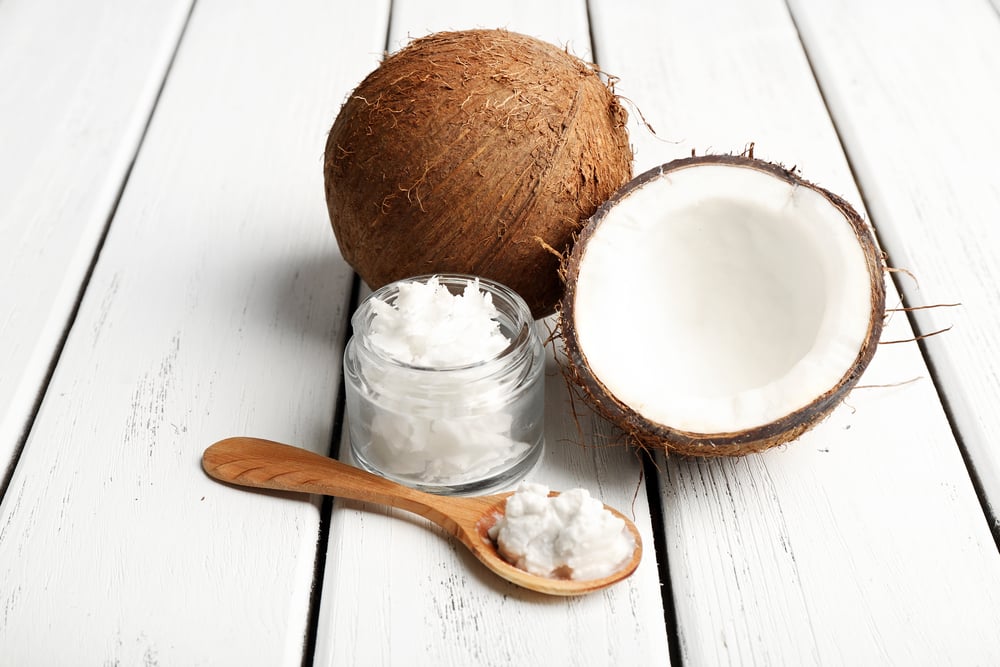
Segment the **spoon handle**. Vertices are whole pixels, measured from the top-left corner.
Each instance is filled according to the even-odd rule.
[[[460,522],[486,510],[491,503],[472,498],[454,499],[421,492],[305,449],[262,439],[247,437],[232,437],[215,443],[206,449],[202,458],[203,467],[207,474],[216,479],[244,486],[327,495],[390,506],[423,516],[458,537],[464,537],[462,528],[453,516],[457,513]]]

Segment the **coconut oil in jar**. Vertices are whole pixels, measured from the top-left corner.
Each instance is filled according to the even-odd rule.
[[[435,493],[471,493],[494,489],[521,477],[536,463],[543,445],[544,361],[542,346],[527,304],[515,293],[499,283],[470,276],[450,274],[412,278],[387,285],[367,297],[352,317],[353,335],[345,351],[346,408],[352,455],[360,466],[401,483]]]

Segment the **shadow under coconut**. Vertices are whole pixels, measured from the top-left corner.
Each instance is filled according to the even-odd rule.
[[[350,333],[350,307],[356,279],[353,271],[336,251],[334,243],[330,241],[309,249],[276,247],[254,265],[227,277],[233,284],[227,292],[231,297],[244,300],[242,318],[237,326],[251,336],[265,332],[281,348],[277,358],[290,359],[310,373],[325,377],[323,396],[329,396],[328,413],[311,408],[288,415],[289,420],[302,419],[303,415],[317,415],[307,423],[295,423],[294,428],[299,433],[294,444],[305,447],[307,443],[330,443],[337,409],[343,351]],[[337,449],[328,445],[316,451],[326,454]],[[266,374],[269,370],[263,367],[260,372]]]
[[[536,479],[555,489],[566,489],[581,485],[589,486],[592,493],[597,493],[598,489],[634,489],[641,482],[642,466],[639,452],[626,444],[625,434],[594,411],[576,392],[576,388],[568,382],[555,355],[561,355],[563,351],[559,340],[548,342],[545,375],[546,424],[545,429],[545,469],[533,471],[534,476],[544,475],[545,479]]]
[[[273,313],[273,325],[309,344],[317,343],[342,347],[349,336],[350,303],[355,281],[354,272],[334,250],[291,256],[275,256],[272,262],[262,268],[258,284]]]

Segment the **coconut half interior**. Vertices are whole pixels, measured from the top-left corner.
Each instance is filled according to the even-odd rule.
[[[806,406],[837,385],[856,362],[874,316],[871,280],[865,254],[843,212],[819,192],[757,169],[729,164],[703,164],[664,172],[646,180],[610,206],[585,243],[579,262],[573,305],[573,318],[579,349],[592,372],[613,396],[647,419],[674,429],[700,434],[731,433],[765,425]]]

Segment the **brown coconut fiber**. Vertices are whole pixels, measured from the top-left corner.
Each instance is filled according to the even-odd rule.
[[[437,33],[417,40],[388,58],[359,85],[344,104],[327,138],[324,168],[326,196],[331,221],[343,257],[372,289],[405,277],[444,272],[480,275],[508,285],[526,300],[536,318],[552,313],[563,291],[557,254],[564,252],[589,215],[631,177],[632,155],[625,126],[628,115],[596,69],[563,49],[536,39],[500,29]]]

